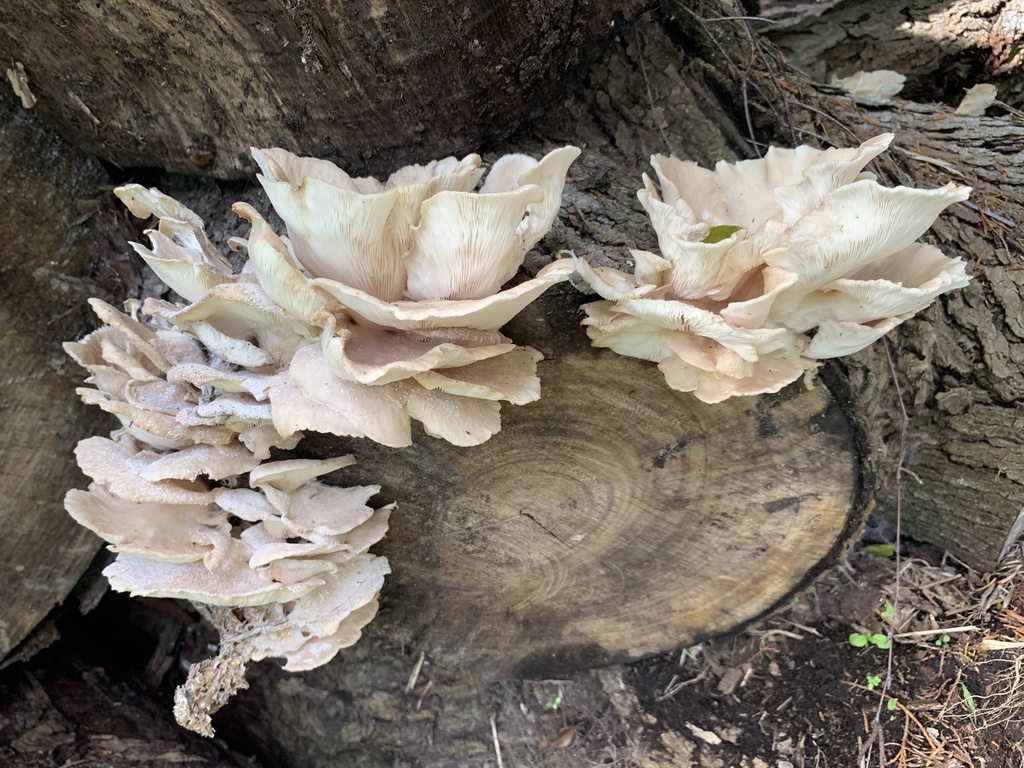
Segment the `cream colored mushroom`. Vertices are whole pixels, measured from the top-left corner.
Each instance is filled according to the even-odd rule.
[[[862,168],[890,145],[892,135],[882,135],[851,149],[771,148],[763,159],[719,164],[714,171],[661,155],[652,158],[662,192],[646,177],[638,195],[658,234],[661,255],[634,250],[634,275],[577,261],[579,273],[605,301],[586,305],[588,334],[596,345],[658,363],[671,387],[694,393],[705,402],[717,402],[731,396],[774,392],[817,366],[819,360],[856,352],[919,311],[943,293],[968,284],[964,263],[944,256],[936,248],[916,242],[944,208],[967,197],[969,189],[951,184],[933,191],[882,187]]]

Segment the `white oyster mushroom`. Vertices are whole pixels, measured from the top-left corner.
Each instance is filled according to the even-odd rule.
[[[578,271],[605,301],[585,305],[587,332],[596,346],[606,346],[622,354],[658,362],[671,387],[694,392],[704,402],[717,402],[731,396],[774,392],[815,368],[821,360],[859,351],[931,303],[940,294],[967,285],[964,262],[944,256],[937,248],[916,242],[946,206],[967,199],[970,189],[950,184],[939,189],[883,188],[863,167],[887,148],[893,137],[887,133],[852,149],[770,149],[764,159],[718,164],[713,172],[691,162],[660,156],[652,158],[662,192],[646,177],[638,195],[657,232],[661,255],[634,250],[634,275],[577,261]]]
[[[252,225],[248,239],[228,244],[246,248],[250,259],[237,275],[209,241],[197,214],[157,191],[130,184],[117,192],[136,215],[160,217],[157,229],[149,231],[153,247],[135,249],[189,305],[147,299],[144,310],[200,341],[207,352],[227,365],[177,368],[169,379],[215,391],[217,402],[196,404],[187,417],[189,424],[249,422],[266,432],[268,414],[286,437],[308,429],[369,438],[397,446],[411,444],[411,418],[421,421],[428,434],[472,446],[500,430],[499,400],[522,404],[540,397],[536,351],[518,347],[497,331],[546,289],[572,275],[573,263],[567,258],[549,264],[533,278],[501,291],[556,219],[567,168],[580,153],[576,147],[562,147],[537,160],[521,154],[498,159],[479,192],[472,192],[484,175],[477,155],[400,169],[385,182],[351,176],[327,161],[298,157],[280,149],[252,150],[262,172],[259,179],[287,229],[287,239],[278,236],[252,206],[240,202],[233,209]],[[374,408],[386,414],[379,425],[371,424]],[[315,369],[319,379],[297,378]],[[319,355],[308,347],[319,340]]]

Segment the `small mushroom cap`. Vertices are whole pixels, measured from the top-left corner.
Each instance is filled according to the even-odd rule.
[[[468,300],[484,298],[493,294],[516,273],[525,255],[517,250],[515,236],[529,205],[543,201],[543,191],[539,186],[529,185],[510,192],[479,195],[443,191],[424,201],[421,207],[419,224],[413,229],[413,244],[404,264],[408,271],[407,296],[414,301]]]
[[[269,388],[273,423],[279,434],[288,435],[300,430],[332,433],[342,436],[367,437],[385,445],[399,447],[411,444],[411,426],[402,401],[400,383],[372,386],[346,381],[335,377],[325,361],[320,344],[311,344],[299,350],[292,359],[289,371]]]
[[[251,487],[256,488],[270,486],[286,493],[294,492],[300,487],[321,476],[356,463],[355,459],[351,454],[331,459],[323,460],[301,459],[266,462],[250,472],[249,479]]]
[[[328,663],[340,650],[349,647],[359,640],[362,630],[376,616],[379,606],[376,596],[365,605],[354,610],[340,622],[334,633],[323,637],[315,635],[307,637],[300,633],[304,641],[293,650],[284,651],[268,646],[258,658],[282,656],[286,659],[285,670],[291,672],[310,670]]]
[[[200,561],[215,548],[225,548],[230,537],[230,526],[227,521],[227,514],[212,505],[173,504],[156,502],[133,502],[114,496],[102,486],[92,483],[88,491],[70,490],[65,498],[65,507],[75,520],[112,544],[111,551],[176,563]]]
[[[516,349],[516,345],[496,331],[475,331],[467,329],[449,329],[436,333],[411,331],[399,332],[391,330],[348,325],[323,338],[324,358],[335,375],[342,379],[368,384],[385,384],[410,378],[422,373],[438,369],[457,368],[506,354]]]
[[[129,593],[133,596],[166,597],[192,600],[212,605],[252,606],[286,602],[298,599],[324,584],[323,579],[317,576],[292,584],[269,581],[248,567],[247,562],[232,557],[226,558],[220,569],[210,570],[202,562],[173,563],[132,555],[122,554],[103,571],[113,589]]]
[[[399,301],[391,303],[381,301],[366,293],[333,281],[316,279],[313,284],[331,295],[355,314],[376,325],[403,330],[455,327],[483,330],[496,330],[506,324],[550,286],[568,279],[574,273],[571,259],[562,259],[547,265],[533,278],[501,292],[481,299],[454,301]]]
[[[537,363],[543,358],[539,352],[529,347],[518,347],[507,354],[459,367],[440,370],[435,369],[419,374],[415,378],[416,382],[428,390],[438,390],[449,394],[486,400],[504,400],[520,406],[540,398],[540,380],[537,374]]]
[[[213,480],[219,480],[253,471],[261,463],[243,446],[237,443],[222,446],[206,445],[193,445],[161,456],[140,470],[140,475],[145,479],[152,482],[171,479],[195,481],[201,475]]]
[[[95,436],[81,441],[74,451],[79,465],[85,474],[104,486],[113,494],[129,501],[174,504],[207,505],[213,500],[206,485],[198,481],[175,479],[152,481],[146,479],[143,473],[161,458],[160,454],[147,450],[139,450],[137,445],[116,442],[106,438]]]
[[[300,270],[299,265],[294,262],[284,242],[271,230],[269,226],[253,207],[244,203],[235,203],[233,210],[252,225],[247,246],[250,257],[250,263],[261,285],[271,299],[279,305],[289,314],[307,323],[313,323],[337,304],[328,297],[311,287],[309,280]]]

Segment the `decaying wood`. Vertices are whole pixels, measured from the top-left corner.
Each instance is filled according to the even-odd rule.
[[[530,720],[548,712],[558,690],[515,682],[484,687],[476,676],[430,659],[410,695],[404,688],[420,650],[498,673],[550,671],[552,659],[567,666],[627,657],[654,649],[643,645],[647,631],[669,629],[661,614],[685,611],[685,597],[663,597],[666,588],[630,556],[641,544],[651,552],[648,569],[669,580],[690,569],[696,552],[709,564],[727,558],[734,538],[747,545],[776,523],[763,504],[795,495],[751,483],[739,495],[753,501],[748,520],[732,520],[716,546],[708,543],[700,524],[667,520],[637,501],[629,518],[600,517],[609,494],[626,492],[614,481],[601,487],[585,481],[622,470],[616,462],[626,452],[629,489],[647,487],[638,467],[667,479],[650,494],[667,493],[678,509],[685,493],[713,493],[685,463],[723,434],[707,422],[711,408],[692,414],[698,428],[682,452],[659,454],[678,439],[654,416],[640,447],[612,455],[600,439],[569,473],[556,425],[574,423],[616,442],[622,439],[560,399],[574,386],[629,421],[636,401],[611,402],[595,378],[599,363],[685,420],[681,397],[655,387],[651,366],[560,345],[583,338],[565,292],[546,299],[561,307],[509,331],[550,355],[542,371],[546,397],[533,407],[505,408],[505,431],[476,451],[442,450],[424,439],[406,455],[379,453],[387,477],[375,476],[371,450],[356,445],[365,476],[403,504],[387,547],[397,571],[383,612],[362,642],[321,671],[290,676],[267,664],[257,669],[252,689],[225,713],[217,730],[255,740],[263,752],[305,766],[423,764],[452,766],[489,760],[490,714],[499,711],[498,734],[512,754],[529,755]],[[488,160],[503,150],[539,153],[555,144],[578,143],[587,150],[571,173],[560,221],[543,245],[548,252],[567,247],[600,263],[625,264],[629,247],[654,247],[654,236],[634,196],[649,154],[669,151],[705,164],[750,155],[749,144],[804,142],[819,137],[844,146],[891,128],[905,151],[880,168],[892,181],[931,185],[953,179],[977,184],[976,209],[961,206],[940,220],[934,236],[944,249],[976,265],[977,280],[968,290],[939,302],[924,318],[906,323],[890,342],[904,398],[911,412],[910,455],[903,478],[906,524],[916,535],[941,542],[977,565],[996,558],[1024,502],[1016,403],[1021,391],[1019,236],[1021,222],[1019,164],[1020,126],[1000,118],[953,118],[947,110],[898,102],[872,111],[812,88],[751,37],[743,21],[699,21],[720,10],[673,7],[676,17],[637,25],[607,47],[576,94],[504,143],[488,147]],[[895,474],[896,393],[883,346],[877,346],[826,371],[850,416],[865,433],[866,459],[883,502],[898,479]],[[534,612],[529,598],[567,572],[575,579],[553,594],[614,640],[617,634],[597,608],[622,621],[636,607],[646,612],[623,643],[589,644],[564,614]],[[771,421],[834,449],[836,437],[826,430],[808,437],[814,414],[824,409],[822,389],[771,398]],[[747,598],[763,570],[737,576],[732,593],[700,606],[712,631],[719,614],[739,606],[736,622],[761,609]],[[178,178],[167,188],[208,218],[236,196]],[[607,577],[621,558],[634,585],[597,607],[580,588]],[[529,471],[497,473],[508,464],[524,467],[567,490],[546,507],[522,496]],[[531,647],[500,654],[495,645],[503,637],[484,618],[504,593],[512,600],[503,638],[514,644],[536,638]],[[506,527],[537,542],[530,548],[510,546],[491,563],[472,547],[493,543]],[[588,558],[608,561],[574,572],[551,556],[603,539],[605,548],[588,552]],[[562,530],[550,507],[583,499],[581,522]],[[437,573],[461,576],[471,602],[446,615],[455,582],[430,580]],[[528,427],[552,436],[532,454],[507,442]],[[431,499],[408,481],[414,457],[433,471]],[[728,429],[741,432],[759,423],[756,401],[743,405]],[[825,526],[806,569],[827,551],[842,525]],[[454,528],[426,533],[416,527],[418,515],[437,514]],[[800,528],[802,505],[789,503],[777,512]],[[498,489],[485,500],[468,481],[475,474]],[[680,625],[672,645],[701,636]],[[490,579],[498,580],[497,598],[478,591]],[[313,442],[306,449],[327,452],[345,445]],[[521,580],[510,580],[501,565],[526,571]],[[315,143],[297,147],[310,154],[331,154]],[[498,525],[480,525],[497,508]],[[741,440],[749,450],[761,437]]]
[[[558,0],[501,0],[485,3],[453,3],[442,0],[336,0],[324,3],[221,0],[196,4],[185,0],[74,4],[17,0],[6,4],[0,23],[0,48],[11,63],[21,63],[39,112],[80,148],[122,167],[148,166],[227,177],[249,177],[249,146],[275,146],[341,161],[351,168],[392,166],[474,149],[481,141],[509,134],[516,125],[561,96],[566,79],[589,57],[591,46],[641,9],[646,0],[620,0],[581,4],[568,11]]]
[[[100,546],[99,540],[69,519],[62,506],[63,493],[84,481],[70,454],[77,441],[108,424],[103,415],[81,408],[73,391],[82,378],[61,350],[60,340],[79,336],[94,326],[83,303],[90,295],[110,295],[107,285],[122,294],[125,287],[117,272],[123,243],[112,244],[108,227],[97,223],[111,207],[100,203],[109,190],[107,174],[96,160],[79,154],[20,107],[11,93],[0,94],[0,179],[0,209],[5,217],[0,239],[4,262],[0,270],[0,416],[4,427],[0,445],[0,579],[0,659],[7,654],[70,591]]]
[[[165,768],[172,765],[202,765],[211,768],[248,767],[259,768],[259,762],[232,753],[220,744],[207,742],[176,727],[150,699],[125,685],[113,682],[99,669],[74,667],[67,664],[55,664],[45,669],[16,669],[0,681],[0,762],[9,768],[69,768],[73,766],[105,766],[109,768]]]

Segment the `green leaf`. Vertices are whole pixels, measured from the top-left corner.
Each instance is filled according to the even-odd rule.
[[[890,601],[886,600],[883,610],[880,614],[881,618],[891,618],[894,614],[894,605]]]
[[[708,244],[713,244],[718,243],[730,237],[744,227],[731,225],[718,225],[710,228],[709,234],[702,242]]]
[[[866,675],[866,686],[869,691],[874,690],[877,686],[881,684],[882,678],[878,675]]]
[[[874,633],[867,640],[880,649],[885,650],[890,649],[891,643],[886,634]]]
[[[961,682],[961,694],[966,707],[972,716],[976,713],[977,707],[973,696],[965,684]]]
[[[850,634],[848,638],[848,641],[850,645],[856,648],[862,648],[868,646],[868,638],[865,634],[855,632]]]
[[[898,702],[897,698],[890,697],[887,702],[887,708],[889,711],[893,711],[897,708]]]
[[[896,549],[894,544],[869,544],[864,547],[865,551],[871,554],[887,558],[892,557],[895,553]]]
[[[945,645],[951,641],[950,635],[944,633],[935,641],[935,645],[940,646]]]

